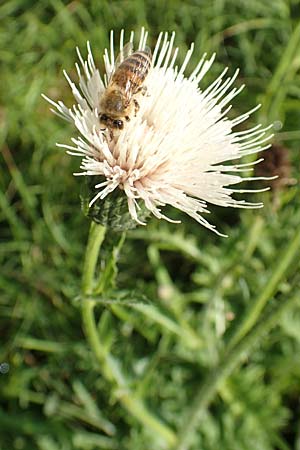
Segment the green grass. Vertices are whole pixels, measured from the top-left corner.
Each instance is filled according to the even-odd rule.
[[[297,1],[277,0],[273,2],[224,0],[158,1],[98,1],[79,2],[8,0],[0,5],[0,143],[1,147],[0,208],[0,333],[1,337],[0,364],[9,363],[9,372],[0,374],[0,450],[94,450],[101,449],[160,450],[300,450],[299,416],[300,342],[300,287],[299,268],[300,242],[299,160],[300,120],[300,8]],[[102,69],[102,51],[108,43],[109,30],[139,30],[142,25],[149,29],[151,46],[160,30],[175,31],[181,62],[191,42],[197,44],[193,62],[204,52],[217,53],[216,64],[203,82],[207,84],[227,65],[231,75],[238,66],[241,70],[237,84],[246,83],[247,87],[234,102],[234,114],[239,114],[261,102],[263,106],[248,122],[249,127],[260,121],[265,125],[273,121],[277,130],[275,141],[284,147],[290,158],[289,178],[295,183],[257,196],[265,202],[265,209],[253,211],[212,208],[212,220],[229,238],[220,238],[181,214],[182,225],[174,225],[151,219],[148,225],[129,232],[123,245],[118,234],[106,236],[100,252],[101,265],[96,266],[102,277],[96,294],[92,296],[89,288],[96,258],[85,265],[87,274],[81,294],[81,277],[90,222],[81,214],[79,197],[81,181],[71,175],[78,170],[78,161],[55,147],[55,142],[66,142],[74,133],[70,126],[52,115],[40,92],[71,105],[72,99],[62,74],[63,69],[74,75],[75,45],[83,49],[90,40],[98,64]],[[93,235],[101,241],[101,230],[95,229]]]

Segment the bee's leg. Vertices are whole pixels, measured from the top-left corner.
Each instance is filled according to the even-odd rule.
[[[140,93],[144,96],[146,94],[147,90],[147,86],[144,85],[144,86],[139,87],[136,91],[135,93]]]
[[[125,119],[128,123],[130,121],[130,117],[129,116],[125,116]]]
[[[145,96],[147,92],[147,86],[143,85],[145,86],[142,86],[141,91],[142,95]]]
[[[110,140],[113,141],[114,137],[112,129],[109,130]]]
[[[139,88],[137,92],[141,93],[144,97],[145,96],[149,97],[150,95],[151,94],[147,93],[148,90],[146,85],[143,85],[143,86]]]
[[[139,112],[140,107],[138,102],[136,102],[138,101],[134,99],[133,102],[134,102],[135,110],[135,115],[136,117],[138,110]]]

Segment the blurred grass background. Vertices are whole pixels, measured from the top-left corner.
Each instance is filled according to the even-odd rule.
[[[300,76],[300,6],[297,0],[275,0],[271,2],[235,0],[148,1],[59,1],[8,0],[0,4],[1,123],[0,234],[0,331],[1,337],[0,360],[0,450],[142,449],[187,448],[195,450],[300,450],[300,311],[299,284],[300,210],[299,206]],[[264,210],[246,211],[213,208],[212,219],[229,238],[220,238],[183,215],[181,225],[166,224],[154,219],[147,226],[130,232],[120,254],[116,294],[121,300],[96,309],[99,334],[108,354],[114,356],[127,380],[125,387],[111,379],[92,354],[83,336],[78,299],[83,257],[89,226],[79,207],[80,181],[72,176],[79,162],[55,148],[55,142],[67,142],[74,132],[69,125],[50,114],[48,105],[40,97],[41,92],[72,105],[71,94],[62,75],[63,68],[75,76],[76,44],[84,51],[86,41],[90,40],[98,66],[103,69],[102,52],[108,44],[109,30],[139,31],[141,26],[148,28],[152,47],[160,30],[176,31],[176,43],[180,48],[179,61],[183,60],[191,41],[195,42],[194,64],[203,52],[217,53],[216,62],[204,81],[205,86],[227,65],[231,75],[238,66],[241,70],[237,84],[246,83],[247,87],[234,102],[234,114],[241,114],[261,102],[263,106],[246,125],[275,123],[276,135],[273,149],[259,173],[282,174],[281,182],[274,183],[272,192],[256,195],[265,201]],[[122,400],[129,391],[173,434],[170,439],[148,427],[124,407]],[[133,306],[145,298],[149,303],[147,307]],[[195,423],[188,421],[198,407]],[[129,290],[132,304],[126,304]],[[103,249],[104,260],[108,244]]]

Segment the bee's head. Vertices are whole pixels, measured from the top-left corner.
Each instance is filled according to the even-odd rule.
[[[124,128],[124,125],[123,120],[119,119],[114,119],[112,123],[114,128],[120,129],[120,130]]]
[[[115,128],[116,129],[120,129],[120,130],[124,128],[124,124],[123,120],[119,119],[114,119],[108,116],[108,115],[104,113],[102,114],[101,114],[99,118],[101,123],[102,123],[107,127]]]
[[[104,124],[108,125],[108,123],[110,120],[110,119],[106,114],[102,114],[99,116],[100,122],[102,122]]]
[[[111,126],[111,121],[110,117],[106,114],[102,113],[104,114],[100,114],[99,117],[100,123],[104,126],[104,130],[105,129]]]

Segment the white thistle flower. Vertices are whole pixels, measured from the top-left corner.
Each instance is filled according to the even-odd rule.
[[[248,170],[262,159],[246,164],[222,164],[264,150],[270,146],[265,144],[271,137],[267,132],[271,127],[263,128],[259,125],[246,131],[232,132],[233,128],[247,119],[259,106],[232,120],[225,116],[232,107],[228,104],[244,87],[232,88],[239,71],[224,80],[227,69],[206,89],[202,91],[199,84],[212,65],[215,55],[208,60],[205,53],[188,78],[184,74],[194,49],[192,44],[181,67],[175,65],[178,49],[174,47],[174,32],[169,38],[168,33],[160,33],[154,50],[151,68],[146,78],[147,94],[139,99],[140,109],[135,117],[130,120],[114,139],[110,139],[99,120],[99,105],[115,63],[114,40],[111,32],[110,51],[104,50],[105,73],[103,80],[94,62],[89,42],[87,45],[87,61],[83,59],[77,47],[80,64],[76,64],[79,81],[78,88],[64,71],[65,76],[71,88],[77,104],[69,110],[62,101],[55,102],[44,96],[54,107],[53,112],[74,124],[82,137],[73,138],[73,146],[56,144],[67,149],[69,154],[81,157],[81,173],[74,174],[87,176],[102,175],[103,182],[95,186],[96,193],[89,206],[102,199],[118,188],[126,194],[130,215],[137,223],[144,224],[139,218],[139,201],[143,201],[145,205],[157,218],[175,222],[161,213],[161,207],[171,205],[186,213],[206,227],[220,234],[201,214],[208,212],[206,203],[242,208],[261,208],[262,204],[232,199],[232,193],[259,192],[264,190],[246,190],[229,187],[245,180],[257,180],[258,177],[242,178],[238,173]],[[145,49],[147,33],[142,28],[138,49]],[[123,50],[124,36],[123,30],[120,35],[119,52]],[[133,42],[134,34],[132,33],[129,41]]]

